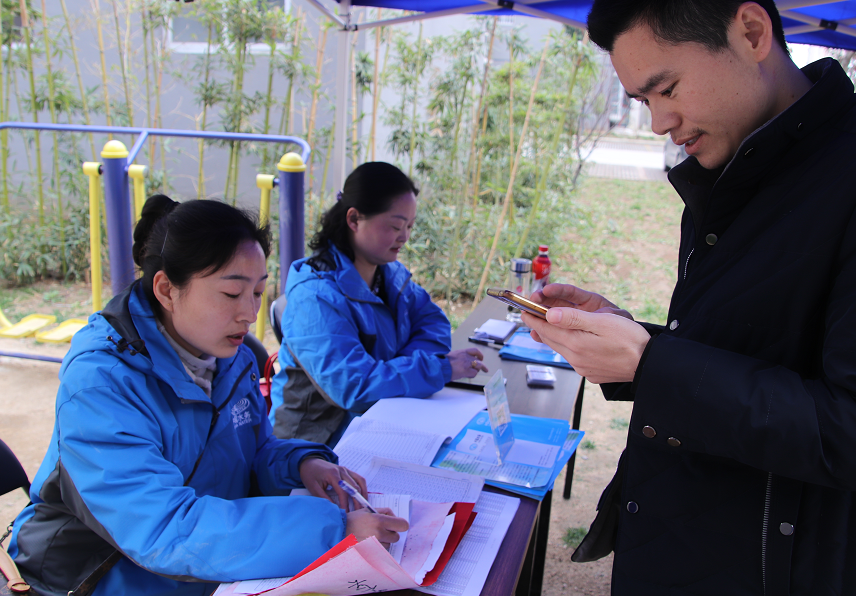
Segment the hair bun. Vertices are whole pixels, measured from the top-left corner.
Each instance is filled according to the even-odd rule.
[[[146,255],[146,245],[156,227],[156,224],[164,218],[180,204],[163,194],[157,194],[152,196],[146,200],[141,212],[140,218],[134,229],[134,243],[132,251],[134,262],[140,267],[142,267],[142,262]]]

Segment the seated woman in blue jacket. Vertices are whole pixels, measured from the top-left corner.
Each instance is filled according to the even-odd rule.
[[[451,325],[441,309],[431,302],[428,292],[412,281],[410,272],[397,260],[400,251],[409,238],[416,216],[418,191],[412,181],[395,166],[380,161],[361,164],[348,177],[336,204],[324,214],[320,228],[309,245],[315,252],[311,257],[294,262],[288,273],[286,291],[287,301],[281,321],[283,340],[279,355],[281,370],[273,380],[271,420],[277,437],[298,438],[335,445],[354,415],[366,411],[376,400],[402,396],[420,398],[433,394],[451,380],[486,372],[481,352],[475,348],[451,351]]]
[[[17,518],[9,550],[27,581],[42,595],[64,596],[96,581],[95,595],[210,595],[218,582],[293,575],[349,534],[392,542],[408,524],[402,519],[361,510],[348,513],[343,492],[337,504],[323,497],[325,487],[343,478],[365,490],[363,479],[336,464],[336,456],[324,445],[274,438],[259,389],[257,364],[243,340],[256,318],[267,276],[265,263],[269,250],[269,232],[245,213],[215,201],[191,201],[180,205],[161,195],[148,199],[134,234],[134,258],[143,275],[76,334],[61,369],[54,431],[49,450],[31,486],[32,503]],[[289,489],[303,486],[316,496],[288,497]]]

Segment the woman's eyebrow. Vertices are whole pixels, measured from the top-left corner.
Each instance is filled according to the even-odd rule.
[[[225,275],[220,277],[220,279],[225,280],[234,280],[250,282],[253,281],[249,277],[237,274],[233,274],[229,275]],[[258,281],[266,280],[269,277],[267,273],[264,276],[260,277]]]

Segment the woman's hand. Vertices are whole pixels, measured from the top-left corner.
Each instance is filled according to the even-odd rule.
[[[381,543],[389,544],[399,541],[399,533],[409,530],[409,523],[403,518],[394,517],[391,509],[385,508],[379,508],[378,513],[374,514],[365,509],[351,512],[347,514],[346,535],[353,534],[359,542],[371,536],[376,536]]]
[[[367,498],[367,491],[365,479],[357,473],[351,471],[346,468],[332,463],[320,458],[309,456],[301,462],[299,468],[300,477],[304,485],[312,495],[326,499],[330,498],[326,492],[328,485],[332,487],[338,497],[339,507],[347,511],[349,500],[347,493],[338,485],[339,480],[344,480],[359,491],[363,496]],[[363,507],[354,501],[354,509]]]
[[[472,378],[480,372],[488,373],[488,368],[482,363],[483,355],[477,348],[470,348],[468,349],[456,350],[451,352],[446,356],[450,363],[452,368],[452,380],[463,378]]]

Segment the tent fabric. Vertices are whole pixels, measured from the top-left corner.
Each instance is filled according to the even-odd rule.
[[[848,0],[836,2],[824,2],[816,0],[781,0],[777,3],[781,13],[788,42],[852,50],[856,50],[856,0]],[[540,2],[527,0],[517,3],[505,0],[496,1],[482,0],[352,0],[351,5],[413,11],[425,13],[425,18],[430,18],[432,13],[477,5],[481,2],[485,2],[485,10],[469,14],[497,16],[504,15],[521,15],[520,8],[538,9],[556,17],[558,21],[585,23],[591,4],[591,0],[555,0]],[[496,3],[507,8],[495,8]]]

